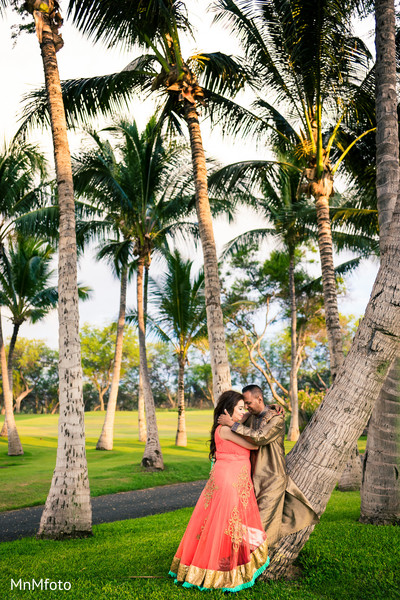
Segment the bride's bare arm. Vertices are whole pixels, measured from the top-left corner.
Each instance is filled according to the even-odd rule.
[[[240,446],[250,450],[257,450],[258,446],[249,442],[241,436],[233,432],[232,432],[230,428],[226,426],[222,426],[219,433],[221,438],[232,442]]]

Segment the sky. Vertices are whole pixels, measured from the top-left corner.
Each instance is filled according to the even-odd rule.
[[[16,131],[22,96],[43,85],[43,73],[39,46],[35,35],[22,34],[13,48],[11,37],[11,27],[16,21],[15,15],[9,10],[4,20],[0,21],[0,75],[2,83],[2,93],[0,97],[0,140],[9,141]],[[84,77],[116,72],[124,68],[135,56],[119,48],[107,49],[101,44],[94,44],[86,39],[66,20],[61,31],[65,45],[57,54],[61,79]],[[94,248],[91,248],[79,262],[79,282],[93,289],[91,300],[80,304],[80,324],[88,322],[97,326],[105,325],[118,316],[119,284],[106,264],[94,260]],[[220,26],[212,23],[213,15],[205,9],[206,3],[199,0],[190,0],[186,3],[195,31],[195,43],[191,38],[183,43],[183,53],[188,56],[200,50],[209,52],[218,50],[229,54],[240,55],[240,50],[235,39]],[[265,149],[256,147],[251,141],[223,137],[220,127],[212,128],[206,120],[202,125],[204,146],[208,156],[213,157],[226,164],[237,161],[268,156]],[[367,260],[356,271],[346,277],[347,295],[339,300],[339,311],[361,317],[365,309],[378,268],[377,260]],[[226,242],[251,228],[260,226],[260,219],[244,208],[235,224],[229,224],[222,218],[215,221],[214,226],[217,249],[219,253]],[[41,339],[56,349],[58,341],[57,314],[56,310],[38,325],[24,324],[19,332],[21,337]],[[130,113],[142,127],[153,112],[154,106],[152,102],[138,99],[131,104]],[[48,130],[33,132],[30,139],[38,143],[52,162],[51,136]],[[368,43],[372,49],[371,23],[357,24],[356,33],[368,37]],[[77,152],[82,142],[82,135],[70,133],[69,140],[72,153]],[[134,306],[135,286],[133,281],[128,288],[128,306]],[[11,335],[11,327],[6,314],[3,325],[6,338]],[[348,252],[335,257],[335,265],[352,257]],[[65,18],[67,2],[61,1],[61,9]],[[249,103],[249,96],[245,94],[240,98],[243,103]],[[319,265],[315,265],[315,275],[321,275]],[[106,126],[106,122],[98,122],[99,127]],[[196,261],[201,262],[200,249]],[[269,243],[265,251],[272,249]]]

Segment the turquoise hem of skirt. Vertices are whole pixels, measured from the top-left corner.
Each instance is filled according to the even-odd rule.
[[[212,588],[202,587],[195,584],[191,584],[187,582],[182,583],[182,587],[187,588],[195,588],[201,591],[212,591],[213,589],[217,589],[226,592],[238,592],[244,589],[252,587],[259,575],[261,575],[268,566],[270,562],[270,558],[268,556],[266,563],[259,568],[254,574],[250,581],[239,585],[233,588]],[[169,575],[174,578],[174,583],[178,583],[177,579],[177,575],[171,571],[169,571]]]

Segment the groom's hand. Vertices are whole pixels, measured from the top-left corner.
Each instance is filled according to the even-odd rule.
[[[225,426],[223,425],[230,427],[235,423],[225,408],[224,414],[221,414],[218,418],[218,424]]]
[[[270,404],[269,407],[270,409],[274,410],[279,414],[285,414],[285,411],[283,407],[278,404]]]

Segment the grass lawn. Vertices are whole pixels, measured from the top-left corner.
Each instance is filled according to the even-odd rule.
[[[165,466],[165,471],[157,473],[146,473],[140,466],[145,444],[138,442],[137,412],[116,412],[114,449],[110,451],[96,451],[95,447],[102,428],[105,413],[95,412],[85,413],[87,452],[90,486],[92,496],[157,486],[172,483],[197,480],[207,478],[209,473],[208,450],[208,442],[212,419],[212,411],[188,410],[187,415],[188,443],[187,448],[178,448],[174,445],[177,420],[177,411],[158,411],[157,416],[161,443]],[[22,415],[16,415],[17,426],[24,450],[24,456],[13,457],[7,456],[7,440],[0,437],[0,472],[2,476],[2,484],[0,488],[0,511],[43,504],[47,497],[56,458],[58,415]],[[365,440],[361,439],[358,446],[362,452],[365,448]],[[286,442],[287,452],[294,446],[293,442]]]
[[[221,592],[213,591],[206,593],[195,590],[186,590],[174,584],[167,574],[173,556],[193,509],[183,509],[176,512],[94,527],[94,538],[60,542],[36,540],[32,538],[0,544],[0,596],[2,600],[21,598],[89,600],[169,600],[231,597]],[[360,505],[359,494],[355,492],[342,493],[335,491],[322,518],[296,562],[303,568],[302,577],[294,582],[257,583],[254,587],[237,594],[234,598],[281,600],[390,600],[400,597],[400,528],[389,526],[376,527],[357,523]],[[15,581],[38,581],[42,578],[55,582],[71,582],[71,591],[11,590],[11,578]]]

